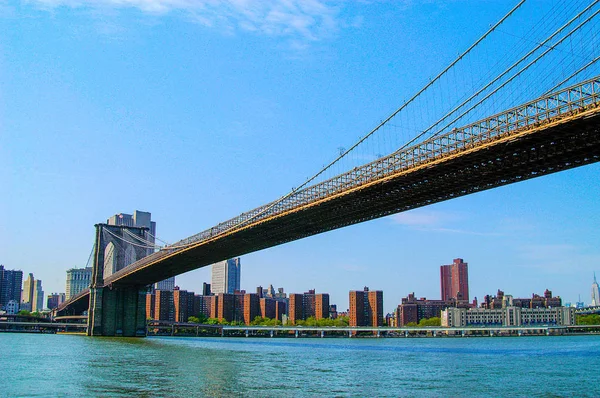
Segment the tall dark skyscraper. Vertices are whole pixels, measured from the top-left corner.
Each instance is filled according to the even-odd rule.
[[[8,302],[13,300],[20,304],[21,300],[21,291],[23,275],[23,272],[19,270],[6,270],[3,265],[0,265],[0,309],[4,309]]]
[[[463,259],[458,258],[453,260],[453,263],[449,265],[442,265],[440,268],[441,292],[441,300],[447,300],[452,299],[469,301],[468,272],[468,264],[463,262]]]

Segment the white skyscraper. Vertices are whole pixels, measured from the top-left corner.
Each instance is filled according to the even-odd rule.
[[[599,286],[597,282],[595,272],[594,273],[594,281],[592,285],[591,292],[591,306],[600,306],[600,297]]]
[[[235,290],[240,290],[241,274],[241,265],[240,258],[236,258],[223,261],[212,265],[211,290],[213,294],[224,293],[234,294]]]
[[[135,210],[133,215],[122,213],[114,215],[107,220],[107,225],[122,225],[136,227],[145,227],[149,229],[149,233],[148,240],[154,243],[156,234],[156,222],[151,221],[151,213]],[[156,283],[152,286],[156,290],[173,290],[175,285],[175,277],[172,277]],[[147,249],[147,255],[153,254],[154,250],[152,249]],[[126,266],[135,261],[135,259],[131,259],[125,266]]]
[[[66,287],[66,298],[67,300],[84,290],[90,287],[92,271],[92,267],[88,267],[84,268],[79,269],[75,268],[67,270]]]

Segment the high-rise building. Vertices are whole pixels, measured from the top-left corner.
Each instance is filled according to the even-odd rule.
[[[53,309],[57,307],[64,302],[66,298],[66,294],[64,293],[53,293],[47,296],[47,307],[45,308],[52,309]]]
[[[211,313],[212,303],[215,296],[209,295],[195,295],[194,315],[192,316],[197,316],[201,315],[207,318],[211,318]]]
[[[289,293],[289,305],[288,318],[289,322],[293,325],[299,320],[303,320],[303,294]]]
[[[166,291],[156,290],[154,293],[155,298],[154,311],[154,320],[174,321],[175,319],[174,308],[173,291]]]
[[[34,280],[33,296],[32,303],[32,307],[31,312],[37,312],[44,310],[44,293],[42,287],[42,281],[38,279]]]
[[[6,309],[6,307],[10,301],[15,301],[19,304],[21,301],[21,289],[23,276],[23,272],[19,270],[6,270],[3,265],[0,265],[0,309]]]
[[[277,315],[276,309],[278,302],[272,298],[268,297],[263,297],[265,298],[260,298],[260,316],[263,318],[275,319]]]
[[[315,289],[310,289],[309,291],[304,293],[302,301],[303,306],[303,310],[302,319],[306,320],[310,317],[316,317],[316,298]]]
[[[23,286],[21,306],[20,306],[22,310],[33,311],[34,284],[35,279],[32,273],[29,273],[27,279],[23,282]]]
[[[240,291],[241,273],[241,265],[240,258],[236,258],[223,261],[212,265],[212,270],[211,287],[212,293],[217,294],[221,293],[234,294],[236,290]]]
[[[349,291],[349,301],[350,305],[349,312],[349,326],[355,327],[358,326],[372,326],[374,327],[383,326],[383,291],[369,291],[368,287],[365,287],[363,291]]]
[[[600,306],[600,297],[599,286],[597,282],[595,272],[594,273],[594,279],[591,290],[591,306]]]
[[[155,313],[156,296],[155,293],[149,292],[146,296],[146,319],[149,319],[156,320]]]
[[[211,284],[207,284],[206,282],[203,282],[202,295],[205,296],[209,296],[212,294],[211,289]]]
[[[149,235],[146,239],[154,244],[156,235],[156,222],[151,221],[151,213],[135,210],[132,215],[123,213],[116,214],[107,219],[107,225],[120,225],[134,227],[143,227],[148,228]],[[175,276],[162,281],[158,282],[153,285],[153,290],[158,290],[173,291],[175,284]],[[128,259],[126,257],[125,266],[129,265],[139,259],[134,258]],[[146,256],[152,254],[154,251],[153,247],[146,250]]]
[[[289,296],[289,300],[288,319],[291,324],[295,324],[299,320],[305,320],[311,317],[318,319],[329,318],[329,296],[327,293],[321,294],[316,294],[314,289],[310,289],[309,291],[302,294],[291,293]],[[276,298],[276,300],[285,303],[285,298]],[[285,296],[283,289],[281,289],[281,293]]]
[[[330,315],[329,294],[324,293],[322,294],[317,294],[315,301],[315,316],[316,320],[325,319],[329,319]]]
[[[199,311],[195,312],[194,310],[195,296],[194,292],[189,292],[185,290],[180,290],[178,286],[173,291],[174,313],[174,318],[175,322],[187,322],[189,317],[194,316],[198,317]]]
[[[219,293],[215,296],[216,310],[216,318],[220,321],[224,321],[230,322],[234,320],[235,314],[235,304],[236,302],[234,294],[224,293]]]
[[[441,285],[441,300],[455,299],[461,301],[469,301],[468,274],[468,264],[463,262],[463,259],[458,258],[453,260],[453,263],[449,265],[443,265],[440,267]]]
[[[82,291],[90,287],[92,271],[92,267],[88,267],[84,268],[74,268],[67,270],[66,283],[66,299],[68,300]]]
[[[244,310],[243,315],[245,325],[249,325],[257,316],[261,316],[261,312],[260,303],[261,298],[257,294],[249,293],[244,295]]]

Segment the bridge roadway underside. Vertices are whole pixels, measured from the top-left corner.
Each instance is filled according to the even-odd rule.
[[[401,172],[393,177],[367,184],[348,192],[339,194],[280,216],[274,217],[228,235],[198,245],[159,260],[111,282],[141,285],[148,284],[226,259],[346,226],[520,181],[600,161],[600,107],[595,110],[571,117],[558,123],[550,123],[525,134],[497,138],[492,141],[461,151],[460,156],[450,154],[426,165]]]

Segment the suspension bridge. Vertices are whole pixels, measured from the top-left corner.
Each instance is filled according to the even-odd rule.
[[[484,69],[483,77],[472,84],[458,86],[461,81],[452,77],[468,57],[478,57],[477,50],[499,34],[501,42],[508,40],[501,34],[507,23],[527,3],[522,0],[470,47],[398,109],[307,181],[280,198],[173,244],[157,247],[146,229],[96,224],[96,239],[93,251],[93,272],[91,286],[59,307],[55,313],[73,315],[88,310],[88,335],[145,335],[145,293],[149,284],[223,260],[339,228],[489,189],[600,161],[600,78],[597,64],[600,52],[597,21],[598,1],[568,3],[550,10],[522,37],[491,61]],[[398,149],[364,164],[351,164],[352,155],[364,148],[380,150],[385,134],[396,134],[398,129],[405,132]],[[444,88],[451,88],[446,101],[435,103],[435,98],[444,97]],[[115,250],[119,251],[120,265],[114,262]]]

